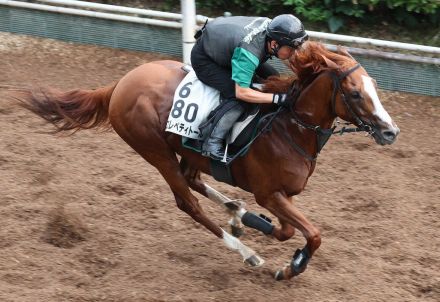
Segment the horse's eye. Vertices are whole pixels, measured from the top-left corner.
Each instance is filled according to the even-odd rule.
[[[360,95],[359,91],[354,91],[352,92],[351,93],[351,98],[356,99],[360,99],[361,97],[361,93]]]

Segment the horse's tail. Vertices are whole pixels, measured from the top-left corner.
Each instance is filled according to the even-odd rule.
[[[63,131],[75,130],[73,133],[79,130],[88,129],[98,127],[104,129],[110,129],[111,125],[108,118],[108,111],[110,99],[117,83],[94,90],[73,90],[64,92],[48,89],[39,91],[35,90],[27,90],[21,92],[14,98],[19,101],[21,106],[29,110],[51,123],[56,127],[55,133]]]

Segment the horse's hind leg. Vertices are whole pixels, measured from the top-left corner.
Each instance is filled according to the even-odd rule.
[[[223,207],[231,217],[229,223],[231,227],[231,234],[237,238],[244,234],[244,227],[241,222],[241,218],[239,214],[241,209],[244,209],[245,205],[244,201],[238,200],[234,200],[230,199],[224,195],[214,189],[202,181],[200,175],[201,174],[199,170],[190,167],[184,159],[181,159],[180,164],[181,170],[189,185],[192,189]]]
[[[246,246],[236,238],[230,235],[208,218],[203,210],[200,206],[196,197],[191,193],[187,182],[180,170],[179,163],[175,154],[163,140],[156,140],[154,145],[156,150],[162,150],[158,153],[153,151],[149,152],[142,148],[138,149],[134,146],[132,146],[137,152],[149,162],[156,167],[169,185],[175,197],[178,208],[190,215],[193,219],[204,226],[219,238],[223,239],[225,245],[231,249],[239,252],[245,262],[252,266],[260,266],[265,262],[253,250]]]

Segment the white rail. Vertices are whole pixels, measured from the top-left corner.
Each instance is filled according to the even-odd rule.
[[[138,17],[99,12],[55,6],[16,1],[4,0],[0,0],[0,5],[5,5],[15,7],[19,7],[69,14],[108,19],[152,25],[175,28],[182,28],[182,22],[169,21]],[[324,33],[313,31],[307,31],[310,36],[314,38],[323,39],[332,41],[353,43],[367,45],[377,46],[402,50],[408,50],[436,54],[440,54],[440,47],[436,47],[413,44],[398,42],[342,35],[336,34]],[[162,12],[151,10],[126,7],[71,0],[39,0],[37,1],[60,5],[71,6],[93,9],[97,9],[114,12],[149,16],[160,18],[177,20],[181,21],[183,19],[182,14]],[[197,22],[203,22],[207,19],[211,20],[213,19],[198,14],[196,17]]]
[[[397,49],[405,50],[409,50],[423,52],[440,54],[440,47],[435,47],[413,44],[398,42],[389,41],[383,40],[358,37],[344,35],[325,33],[318,32],[312,31],[306,31],[311,37],[342,42],[347,42],[360,44],[364,44]]]
[[[330,40],[332,41],[345,42],[370,45],[405,50],[440,54],[440,47],[435,47],[391,41],[358,37],[344,35],[325,33],[313,31],[307,31],[310,36],[314,38]],[[126,7],[102,4],[71,0],[37,0],[40,2],[44,2],[62,5],[74,6],[93,9],[100,9],[114,12],[125,13],[129,13],[180,20],[182,19],[182,14],[172,13]],[[197,22],[203,23],[207,19],[213,19],[198,14],[196,17]]]
[[[182,24],[178,22],[171,21],[167,21],[152,19],[136,17],[114,14],[98,12],[76,9],[60,7],[31,3],[15,1],[4,0],[0,0],[0,5],[4,5],[14,7],[18,7],[53,12],[74,15],[85,16],[106,19],[114,20],[137,23],[167,27],[174,28],[181,28]]]
[[[100,10],[120,13],[124,13],[141,15],[168,19],[181,20],[183,19],[183,14],[158,11],[146,9],[134,8],[129,7],[112,5],[72,0],[37,0],[38,2],[49,3],[60,5],[79,7],[81,8],[96,9]],[[200,23],[204,23],[208,17],[201,15],[196,15],[196,20]]]
[[[346,47],[349,53],[353,55],[359,55],[368,57],[372,57],[386,59],[397,60],[425,64],[431,64],[440,66],[440,58],[435,58],[419,56],[390,52],[384,52],[375,50],[358,48]],[[326,48],[332,51],[337,51],[337,46],[330,44],[325,44]]]

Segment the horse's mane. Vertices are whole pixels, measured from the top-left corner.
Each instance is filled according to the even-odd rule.
[[[307,42],[290,57],[288,61],[289,68],[293,71],[294,75],[289,77],[284,77],[272,76],[267,79],[264,84],[264,91],[269,92],[287,92],[294,81],[298,80],[300,87],[304,88],[315,78],[322,72],[327,70],[346,69],[352,66],[354,60],[343,47],[338,47],[338,53],[330,51],[321,43],[309,41]]]

